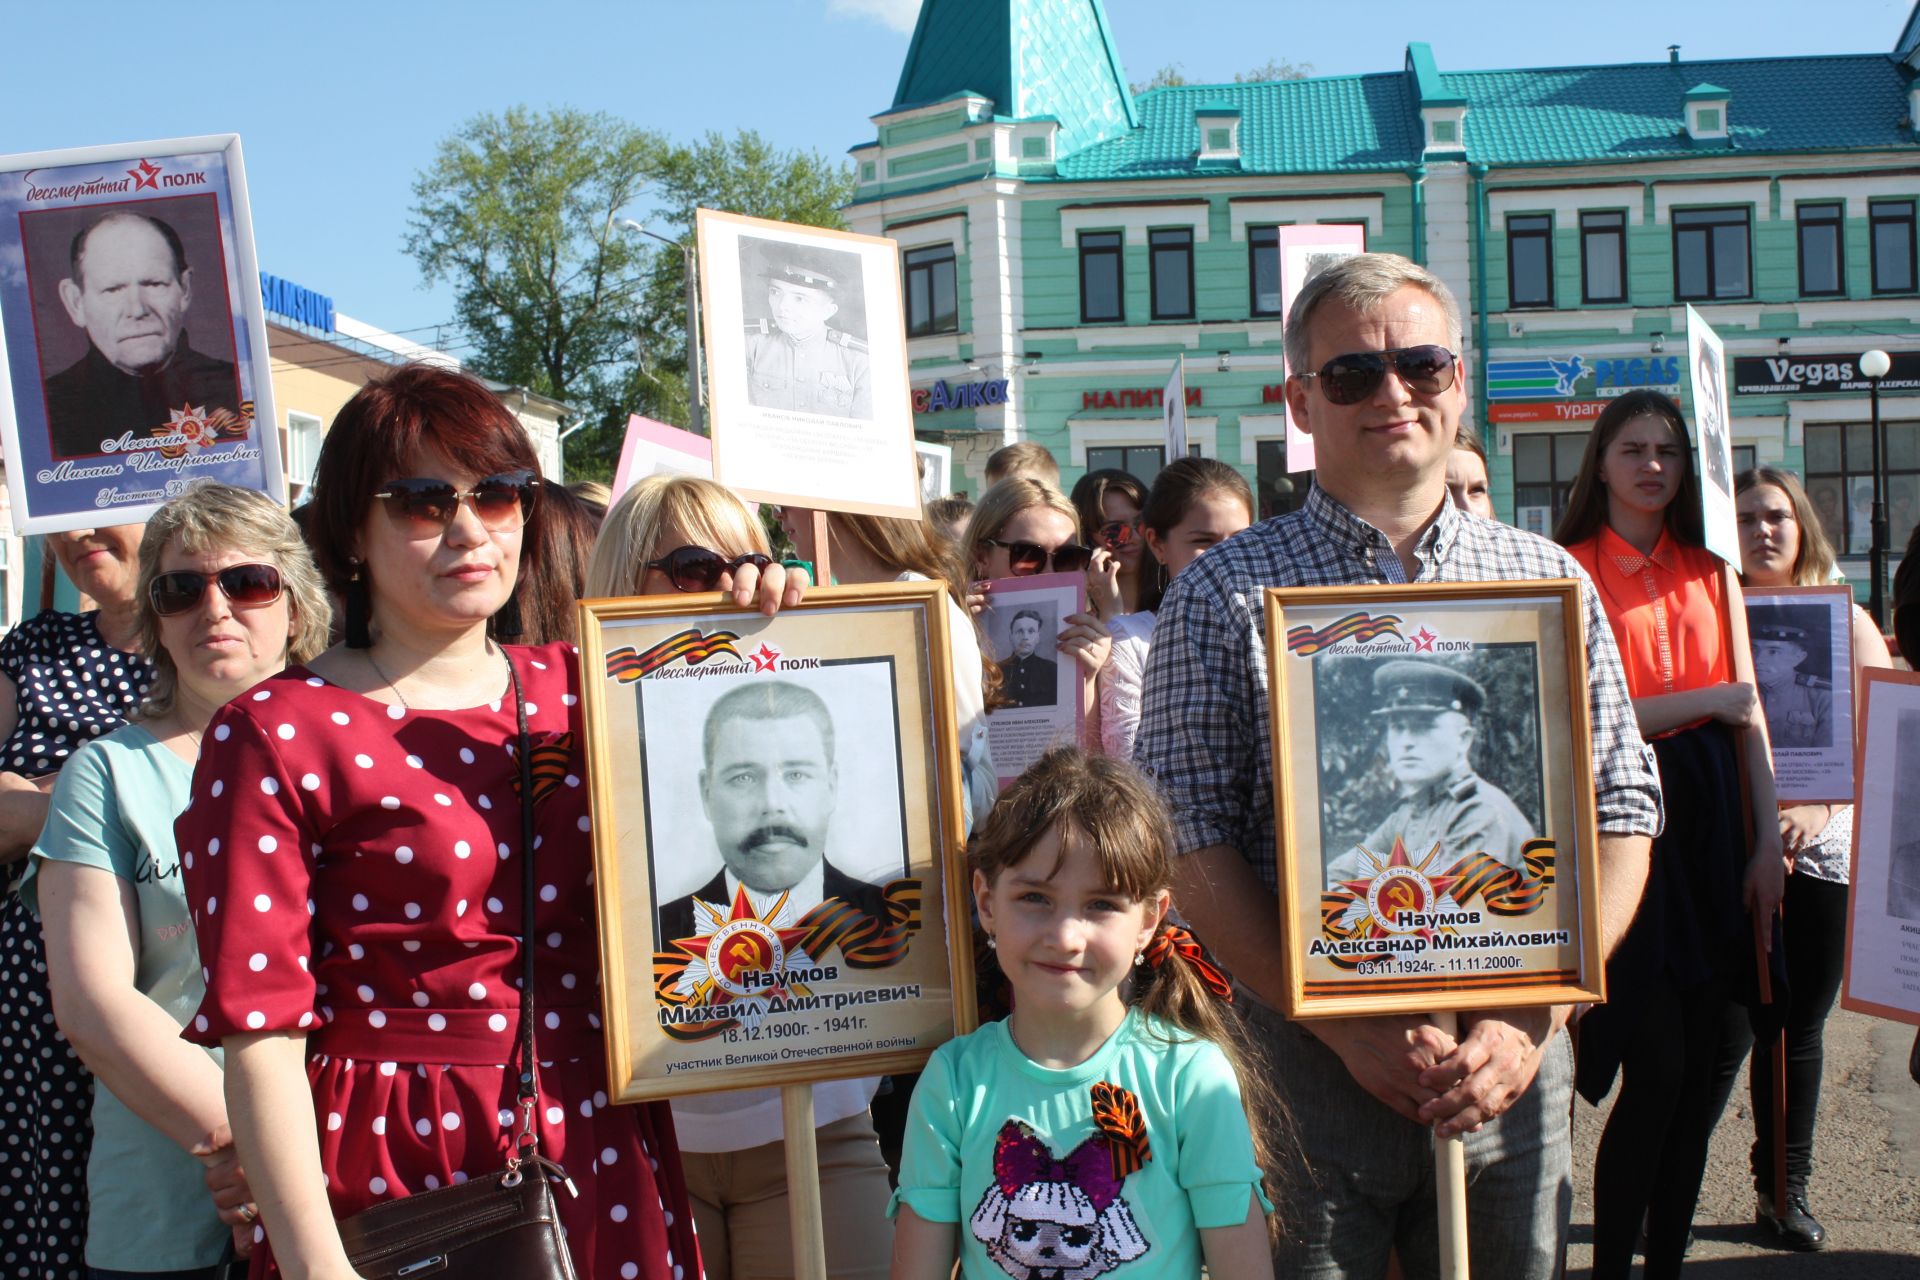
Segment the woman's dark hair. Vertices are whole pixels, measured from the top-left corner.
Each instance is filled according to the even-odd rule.
[[[539,467],[529,436],[520,423],[492,392],[470,375],[427,364],[409,364],[365,385],[341,408],[323,442],[316,465],[308,537],[317,564],[331,589],[342,592],[355,573],[352,549],[375,504],[375,494],[386,482],[408,474],[431,450],[478,476]]]
[[[1891,622],[1900,656],[1912,667],[1920,667],[1920,616],[1920,525],[1916,525],[1910,536],[1901,564],[1894,577],[1891,604]]]
[[[1554,530],[1554,540],[1566,547],[1594,537],[1608,521],[1608,495],[1600,475],[1602,458],[1615,437],[1629,422],[1644,415],[1663,419],[1681,441],[1686,462],[1675,497],[1665,512],[1665,528],[1678,541],[1696,547],[1704,545],[1704,524],[1699,489],[1694,477],[1692,441],[1684,417],[1676,401],[1657,391],[1636,391],[1614,398],[1598,418],[1591,432],[1566,511]]]
[[[1088,472],[1075,483],[1069,497],[1078,514],[1082,542],[1089,546],[1098,546],[1098,530],[1107,520],[1104,511],[1104,497],[1110,492],[1121,493],[1138,508],[1143,508],[1147,500],[1147,488],[1138,478],[1123,470],[1108,468]]]
[[[1471,453],[1478,458],[1484,469],[1490,465],[1485,446],[1477,430],[1464,417],[1458,425],[1455,445],[1455,449]]]
[[[1141,508],[1140,524],[1164,541],[1185,518],[1195,502],[1212,493],[1225,493],[1243,503],[1251,523],[1256,511],[1250,486],[1238,470],[1216,459],[1189,457],[1177,460],[1160,470]],[[1143,565],[1140,606],[1143,611],[1156,611],[1170,579],[1164,567],[1151,555]]]
[[[577,639],[577,602],[586,595],[586,574],[605,509],[583,499],[563,485],[544,486],[526,530],[521,557],[519,596],[522,628],[519,636],[496,636],[517,643],[537,645],[561,641],[572,643]]]

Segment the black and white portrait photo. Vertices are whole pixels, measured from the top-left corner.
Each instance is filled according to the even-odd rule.
[[[1892,834],[1887,881],[1887,913],[1908,920],[1920,920],[1920,710],[1906,709],[1898,713],[1893,764]]]
[[[1361,877],[1389,857],[1397,838],[1416,866],[1439,845],[1441,871],[1471,853],[1484,852],[1512,869],[1522,867],[1522,846],[1544,830],[1536,645],[1516,643],[1477,646],[1472,652],[1435,655],[1349,653],[1316,658],[1312,675],[1319,756],[1320,831],[1326,886]]]
[[[870,357],[864,310],[864,280],[860,256],[850,251],[743,235],[738,244],[746,334],[746,385],[750,404],[865,421],[873,417]]]
[[[1775,750],[1831,747],[1834,742],[1835,696],[1830,638],[1831,613],[1824,605],[1812,604],[1755,603],[1747,609],[1749,636],[1757,687],[1764,708],[1771,745]]]
[[[244,431],[218,215],[213,195],[129,202],[102,208],[41,210],[23,218],[23,246],[28,257],[49,439],[55,458],[94,456],[110,451],[102,445],[128,433],[142,439],[177,429],[183,417],[212,424],[211,439],[222,429]]]
[[[774,906],[786,897],[776,920],[790,926],[828,898],[846,901],[876,919],[886,916],[879,887],[907,873],[898,734],[893,714],[891,670],[885,662],[849,662],[787,676],[758,674],[724,679],[642,682],[636,686],[645,750],[654,893],[661,946],[699,933],[701,902],[725,917],[741,887],[757,916],[775,922]]]
[[[1697,373],[1694,384],[1697,390],[1695,409],[1696,426],[1701,435],[1706,464],[1705,473],[1707,480],[1723,494],[1731,496],[1731,450],[1728,435],[1727,406],[1721,352],[1710,344],[1700,343],[1695,354]]]
[[[1058,704],[1059,655],[1055,644],[1059,630],[1056,607],[1044,601],[988,610],[982,620],[1003,676],[1001,695],[1016,707],[1052,707]]]

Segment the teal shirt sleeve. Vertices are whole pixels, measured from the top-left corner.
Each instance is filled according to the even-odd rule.
[[[957,1223],[961,1220],[961,1143],[963,1127],[954,1071],[958,1054],[948,1051],[962,1042],[953,1041],[934,1054],[917,1083],[912,1097],[903,1143],[898,1185],[888,1205],[888,1217],[895,1218],[901,1204],[910,1207],[924,1222]]]
[[[1182,1072],[1178,1088],[1178,1181],[1187,1194],[1195,1227],[1201,1229],[1235,1226],[1247,1221],[1250,1191],[1268,1214],[1274,1210],[1261,1187],[1262,1175],[1255,1158],[1249,1123],[1234,1070],[1224,1053],[1211,1042],[1198,1041]]]
[[[48,816],[34,848],[20,891],[25,905],[38,916],[38,871],[43,859],[96,867],[128,880],[134,878],[140,850],[121,818],[117,794],[105,749],[90,741],[75,752],[61,769],[50,796]]]

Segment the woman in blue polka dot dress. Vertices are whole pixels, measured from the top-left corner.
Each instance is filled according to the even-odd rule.
[[[91,1077],[54,1025],[38,925],[18,897],[17,881],[47,813],[46,788],[78,745],[123,725],[137,707],[151,677],[151,665],[133,650],[138,549],[144,526],[136,524],[49,534],[48,546],[75,585],[99,605],[97,611],[72,614],[49,610],[17,626],[0,641],[0,861],[0,1245],[0,1278],[75,1280],[84,1275],[83,1248],[87,1229],[86,1166],[90,1140]]]

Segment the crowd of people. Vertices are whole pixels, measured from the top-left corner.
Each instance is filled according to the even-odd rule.
[[[49,547],[92,610],[38,615],[0,639],[0,1136],[0,1274],[37,1279],[355,1277],[362,1211],[498,1173],[532,1151],[567,1173],[557,1210],[576,1275],[670,1279],[792,1276],[780,1095],[764,1088],[609,1105],[573,604],[580,598],[713,592],[768,615],[803,604],[822,560],[837,583],[944,582],[974,930],[982,953],[982,1029],[941,1046],[919,1076],[830,1080],[812,1086],[828,1273],[839,1278],[1182,1276],[1438,1276],[1433,1139],[1464,1139],[1471,1257],[1480,1274],[1549,1280],[1563,1270],[1572,1200],[1571,1105],[1617,1093],[1593,1169],[1595,1277],[1680,1273],[1712,1132],[1750,1052],[1757,1215],[1790,1248],[1826,1243],[1809,1198],[1825,1024],[1840,980],[1851,815],[1845,805],[1775,803],[1765,711],[1704,538],[1688,420],[1665,395],[1623,394],[1599,417],[1554,541],[1493,520],[1484,449],[1464,422],[1460,310],[1442,281],[1404,258],[1366,253],[1333,263],[1302,288],[1286,329],[1289,410],[1316,443],[1317,475],[1300,509],[1261,522],[1245,478],[1217,460],[1175,459],[1151,481],[1096,469],[1063,493],[1053,456],[1030,442],[999,450],[977,499],[941,498],[919,520],[749,507],[712,480],[654,475],[618,496],[544,482],[523,429],[482,384],[451,370],[407,365],[365,386],[331,424],[299,521],[262,495],[203,482],[137,525],[49,535]],[[1455,1032],[1424,1016],[1285,1018],[1263,588],[1576,578],[1581,596],[1608,1002],[1590,1009],[1527,1007],[1462,1013]],[[1435,835],[1517,858],[1524,819],[1472,762],[1487,689],[1468,676],[1404,662],[1377,671],[1372,688],[1401,803],[1430,794]],[[1830,582],[1835,552],[1796,477],[1764,467],[1736,481],[1747,583],[1767,588]],[[1037,662],[1076,666],[1092,688],[1087,729],[999,788],[987,721],[1032,696]],[[1010,578],[1084,572],[1087,610],[1063,617],[1050,655],[995,653],[975,619]],[[1785,1200],[1775,1196],[1772,1053],[1785,1052]],[[1855,667],[1890,664],[1878,628],[1855,616]],[[1780,998],[1762,1005],[1753,923],[1774,921],[1766,979]],[[1920,572],[1901,574],[1901,625],[1920,623]],[[569,785],[535,785],[528,760],[562,761]]]

